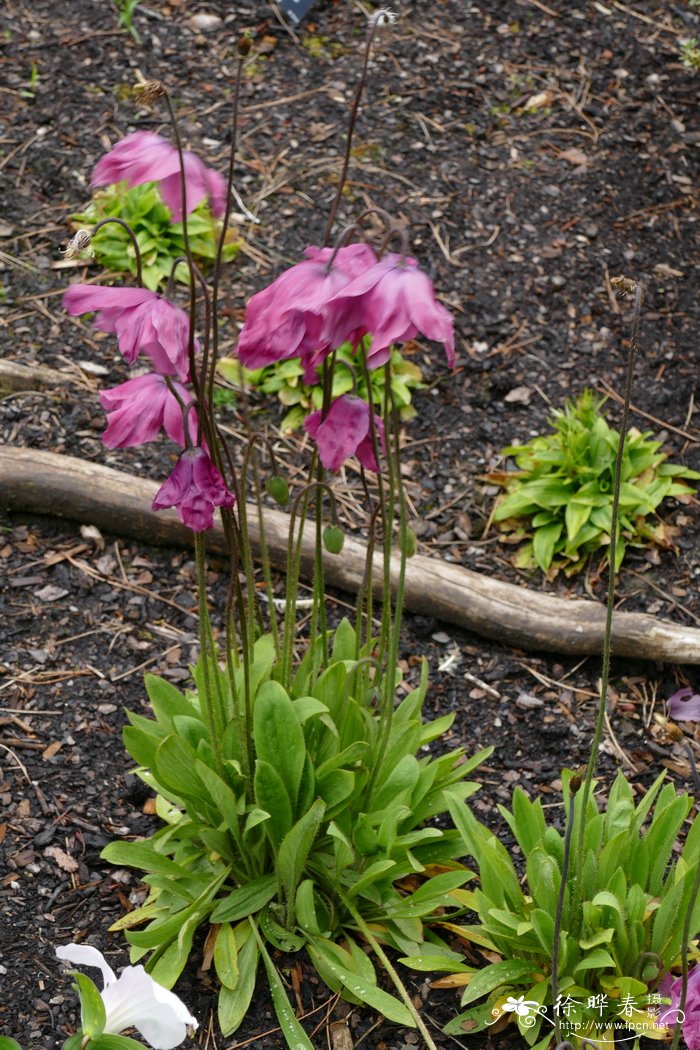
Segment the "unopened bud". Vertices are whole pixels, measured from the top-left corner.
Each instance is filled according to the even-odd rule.
[[[575,795],[579,791],[581,787],[583,782],[583,778],[581,772],[575,772],[572,776],[569,782],[570,794]]]
[[[267,490],[269,494],[279,505],[283,506],[287,504],[289,499],[289,488],[286,479],[278,475],[272,475],[267,482]]]
[[[72,259],[80,255],[90,247],[92,239],[92,234],[90,230],[80,229],[74,236],[66,248],[62,252],[66,259]]]
[[[680,742],[684,739],[685,735],[680,727],[674,723],[669,721],[666,725],[666,731],[670,738],[676,742]]]
[[[342,550],[344,543],[344,535],[341,529],[336,525],[329,525],[324,529],[323,536],[323,542],[327,551],[332,554],[339,554]]]
[[[147,108],[151,108],[165,93],[165,88],[162,82],[154,80],[139,81],[133,88],[132,91],[133,98],[138,104]]]
[[[411,528],[407,528],[405,536],[405,552],[406,558],[411,558],[417,553],[417,536]]]
[[[239,38],[237,44],[237,49],[239,57],[244,58],[248,55],[251,49],[251,41],[249,37],[244,35]]]

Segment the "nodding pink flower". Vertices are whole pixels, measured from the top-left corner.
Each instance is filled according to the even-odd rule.
[[[188,343],[189,339],[189,317],[184,311],[157,293],[141,288],[119,288],[74,284],[67,289],[63,297],[63,306],[72,316],[94,311],[93,326],[103,331],[116,333],[120,350],[127,361],[132,365],[141,351],[149,357],[156,371],[164,375],[175,375],[181,380],[187,380],[189,373]],[[195,351],[199,347],[195,339]]]
[[[668,708],[670,717],[675,721],[689,721],[700,722],[700,694],[690,687],[686,687],[678,690],[668,699]]]
[[[213,512],[215,507],[232,507],[236,499],[227,487],[223,478],[203,447],[195,447],[182,452],[173,471],[157,493],[152,505],[154,511],[176,506],[182,522],[196,533],[213,528]]]
[[[111,151],[101,158],[93,170],[91,186],[102,186],[125,180],[130,187],[152,181],[159,182],[161,194],[175,221],[182,221],[182,196],[180,174],[180,162],[178,150],[166,140],[153,132],[138,131],[128,135],[116,144]],[[205,197],[209,198],[213,215],[220,217],[225,213],[227,183],[225,179],[215,170],[207,167],[194,153],[183,151],[186,191],[186,211],[188,215]]]
[[[337,344],[332,344],[329,336],[335,326],[331,317],[337,310],[328,306],[333,297],[357,276],[376,263],[376,257],[369,245],[358,243],[339,248],[329,269],[334,250],[330,248],[307,247],[303,261],[285,271],[270,285],[252,297],[248,304],[237,348],[237,355],[245,367],[256,369],[278,361],[301,356],[306,369],[305,380],[313,376],[313,370]]]
[[[664,997],[668,996],[671,1000],[670,1006],[665,1007],[656,1022],[656,1026],[666,1026],[672,1028],[680,1021],[684,1040],[689,1050],[700,1050],[700,964],[696,964],[688,973],[686,999],[683,1013],[680,1009],[680,1004],[682,988],[682,978],[671,981],[668,973],[661,983],[658,990]]]
[[[316,442],[322,464],[327,469],[337,472],[348,457],[355,455],[366,469],[378,472],[379,468],[372,439],[370,419],[370,406],[362,399],[353,395],[343,395],[332,403],[324,420],[320,409],[305,418],[304,428]],[[381,418],[375,414],[374,420],[378,442],[385,451],[384,427]]]
[[[108,426],[101,439],[108,448],[120,448],[138,445],[156,440],[162,428],[174,442],[184,448],[186,443],[185,438],[183,409],[162,375],[151,373],[130,379],[116,387],[100,392],[100,401],[107,414]],[[192,394],[177,382],[172,382],[185,407],[193,401]],[[197,421],[196,410],[192,409],[187,414],[190,437],[196,431]]]
[[[420,333],[430,339],[443,343],[449,367],[453,367],[455,354],[453,321],[451,315],[436,299],[431,281],[418,267],[416,260],[391,252],[353,280],[330,300],[329,307],[338,309],[335,317],[338,323],[330,333],[332,345],[337,346],[347,340],[358,341],[358,316],[361,320],[360,334],[372,333],[372,342],[367,359],[371,369],[383,364],[390,358],[390,345],[413,339]]]

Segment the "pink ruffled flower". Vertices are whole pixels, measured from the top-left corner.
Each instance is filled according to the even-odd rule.
[[[232,507],[236,498],[228,489],[221,474],[212,462],[206,450],[200,446],[183,451],[169,477],[157,493],[152,505],[154,511],[176,506],[182,522],[196,533],[213,528],[213,512],[215,507]]]
[[[63,306],[72,316],[94,311],[93,326],[103,331],[116,333],[120,350],[127,361],[132,365],[141,351],[149,357],[156,371],[164,375],[175,375],[181,380],[187,380],[189,373],[188,342],[189,336],[189,317],[184,311],[157,293],[141,288],[117,288],[76,284],[68,288],[63,297]],[[199,347],[195,340],[195,351]]]
[[[326,417],[322,420],[322,410],[316,411],[307,417],[304,424],[306,430],[317,444],[321,461],[326,469],[338,471],[348,457],[355,455],[366,469],[378,472],[379,467],[375,453],[370,426],[370,407],[364,400],[353,395],[343,395],[332,403]],[[384,451],[385,445],[383,421],[375,414],[374,419],[378,441]]]
[[[679,978],[670,983],[668,974],[659,987],[659,991],[662,995],[671,997],[671,1004],[663,1010],[657,1021],[657,1025],[673,1028],[680,1021],[684,1040],[689,1050],[700,1050],[700,965],[696,964],[688,973],[687,990],[684,1012],[680,1013],[680,1004],[683,979]]]
[[[103,436],[103,442],[109,448],[128,447],[154,441],[163,429],[168,436],[181,447],[185,446],[184,418],[181,406],[161,375],[150,373],[129,380],[114,388],[102,391],[100,395],[100,402],[107,412],[108,426]],[[194,398],[181,384],[174,382],[174,386],[185,405],[189,404]],[[197,424],[196,410],[188,412],[188,426],[191,436]]]
[[[237,354],[244,366],[253,369],[301,355],[306,371],[305,380],[312,378],[314,369],[337,344],[332,343],[330,333],[339,323],[335,316],[339,309],[329,305],[334,296],[357,276],[376,263],[376,257],[369,245],[358,243],[339,248],[329,270],[327,265],[333,254],[333,248],[307,247],[303,261],[285,271],[270,285],[252,297],[246,309],[245,321],[239,337]]]
[[[431,281],[418,267],[416,260],[391,252],[357,277],[330,300],[329,307],[337,309],[335,325],[329,333],[332,344],[336,347],[348,339],[358,342],[358,335],[372,333],[372,342],[367,361],[372,369],[383,364],[389,359],[391,345],[412,339],[421,334],[430,339],[443,343],[449,367],[453,367],[455,357],[453,320],[448,311],[436,299]],[[357,317],[361,318],[361,328],[357,324]]]
[[[114,146],[94,167],[90,185],[96,187],[115,183],[124,180],[132,187],[151,181],[159,182],[161,195],[176,222],[182,221],[182,204],[179,155],[177,149],[166,140],[153,132],[138,131],[128,135]],[[186,210],[188,214],[205,198],[209,198],[213,215],[219,217],[225,213],[227,183],[217,171],[208,167],[192,152],[183,151],[186,189]]]

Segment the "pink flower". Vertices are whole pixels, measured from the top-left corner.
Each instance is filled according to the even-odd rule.
[[[668,700],[669,716],[676,721],[687,721],[700,722],[700,694],[696,693],[694,689],[689,687],[678,689]]]
[[[103,442],[109,448],[128,447],[156,440],[162,428],[174,442],[184,448],[185,443],[183,410],[162,376],[152,373],[128,380],[119,386],[100,392],[100,402],[107,412],[108,426],[103,436]],[[180,383],[173,383],[185,406],[193,400],[192,396]],[[191,433],[197,422],[195,409],[188,413],[188,427]]]
[[[196,533],[213,528],[213,512],[215,507],[233,507],[235,497],[228,489],[221,474],[212,462],[206,450],[201,447],[184,450],[169,477],[159,490],[152,504],[153,511],[176,506],[182,522]]]
[[[682,986],[682,978],[678,978],[669,985],[667,976],[659,987],[660,994],[671,996],[671,1005],[665,1009],[658,1019],[657,1025],[673,1028],[680,1021],[682,1028],[682,1033],[688,1050],[700,1050],[700,965],[696,964],[688,974],[686,999],[684,1011],[680,1013],[680,1005]]]
[[[431,281],[418,267],[417,261],[391,252],[351,282],[330,300],[329,306],[338,310],[335,316],[338,322],[329,335],[333,345],[338,346],[349,338],[356,342],[358,334],[372,333],[372,342],[367,362],[373,368],[383,364],[389,359],[391,345],[415,338],[419,333],[429,338],[443,343],[450,368],[454,365],[454,333],[452,316],[436,299]],[[362,321],[358,329],[358,317]]]
[[[142,288],[117,288],[76,284],[67,289],[63,297],[63,305],[72,316],[94,311],[93,325],[100,330],[117,334],[120,350],[127,361],[132,365],[140,351],[148,355],[158,373],[175,376],[185,381],[189,373],[188,342],[189,334],[189,317],[184,311],[157,293]]]
[[[180,162],[177,149],[159,135],[146,131],[137,131],[127,136],[115,145],[94,167],[90,186],[102,186],[125,180],[131,188],[145,182],[156,181],[160,183],[161,194],[175,221],[182,221],[182,205],[180,175]],[[207,167],[194,153],[183,151],[186,191],[186,210],[189,214],[204,198],[209,197],[213,215],[220,216],[224,215],[226,200],[226,181],[216,170]]]
[[[328,334],[338,323],[333,319],[337,309],[329,306],[330,300],[356,277],[377,261],[369,245],[358,243],[340,248],[329,270],[328,265],[334,249],[310,247],[305,250],[305,259],[284,272],[270,285],[252,297],[246,309],[245,321],[238,341],[237,354],[244,366],[254,369],[285,359],[301,356],[305,364],[307,381],[326,354],[338,344],[332,344]]]
[[[364,400],[353,395],[343,395],[332,403],[326,417],[322,420],[322,410],[316,411],[307,417],[303,426],[318,445],[321,462],[326,469],[337,471],[349,456],[356,455],[362,465],[367,469],[378,472],[379,468],[374,448],[370,426],[370,407]],[[385,449],[384,429],[382,419],[375,414],[374,419],[377,436],[380,446]]]

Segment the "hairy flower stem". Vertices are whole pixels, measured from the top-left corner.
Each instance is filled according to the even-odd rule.
[[[575,821],[575,798],[581,782],[579,777],[575,773],[570,782],[570,798],[565,835],[564,850],[560,885],[558,894],[553,933],[552,963],[551,978],[552,1001],[555,1006],[554,1011],[554,1030],[557,1043],[561,1038],[561,1024],[559,1010],[555,1008],[559,994],[559,971],[560,937],[570,861],[572,834]]]
[[[124,220],[118,217],[108,217],[98,222],[93,228],[91,232],[91,238],[104,226],[109,223],[116,223],[126,230],[129,236],[134,249],[136,266],[137,269],[136,276],[137,285],[143,289],[142,264],[142,258],[138,242],[135,234],[130,225]]]
[[[233,105],[231,123],[231,142],[227,180],[226,204],[217,246],[212,283],[212,350],[211,371],[208,379],[207,392],[208,400],[212,399],[213,389],[219,345],[218,314],[218,305],[223,252],[230,221],[234,166],[237,146],[237,133],[239,101],[243,63],[243,56],[239,53],[237,64],[233,96]],[[206,376],[203,371],[202,382],[206,382]]]
[[[195,552],[198,586],[199,626],[204,695],[199,699],[207,721],[217,773],[224,779],[223,753],[222,744],[224,730],[223,699],[221,695],[216,654],[207,601],[206,560],[205,543],[202,534],[195,533]],[[212,673],[215,679],[212,683]]]
[[[187,192],[184,159],[184,153],[177,120],[172,102],[168,91],[164,89],[163,93],[168,111],[178,154],[180,169],[181,205],[182,215],[183,240],[187,262],[191,275],[194,271],[194,261],[189,238],[187,211]],[[189,358],[191,379],[196,397],[203,403],[203,399],[196,372],[195,351],[195,332],[196,294],[194,281],[190,280],[189,329],[188,354]]]
[[[347,176],[350,161],[352,144],[357,117],[362,96],[366,83],[372,44],[377,26],[370,21],[368,28],[360,75],[355,94],[351,107],[346,138],[346,148],[342,167],[335,198],[331,207],[324,234],[324,245],[328,245],[342,196]]]
[[[581,869],[584,861],[584,840],[588,806],[606,712],[612,642],[612,624],[615,590],[616,563],[622,464],[629,417],[636,354],[638,343],[642,296],[641,285],[636,284],[632,331],[628,346],[625,385],[620,433],[615,463],[611,517],[608,586],[599,704],[592,745],[583,785],[577,843],[577,862],[580,876],[575,882],[575,906],[572,913],[575,922],[579,919]]]
[[[343,896],[341,897],[343,904],[391,979],[400,997],[411,1015],[429,1050],[438,1050],[416,1007],[410,997],[406,988],[382,947],[350,900]]]
[[[385,367],[385,396],[390,403],[385,411],[386,429],[390,436],[387,459],[390,497],[390,520],[385,525],[384,570],[385,605],[389,607],[389,631],[386,650],[382,650],[385,656],[385,673],[382,682],[381,721],[380,738],[375,761],[367,786],[367,794],[370,798],[383,762],[391,732],[396,685],[396,670],[398,663],[402,611],[405,582],[408,542],[408,519],[404,486],[400,466],[400,422],[391,387],[391,365],[388,361]],[[399,516],[399,565],[392,619],[392,589],[391,556],[392,526],[395,502],[398,502]]]

